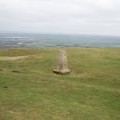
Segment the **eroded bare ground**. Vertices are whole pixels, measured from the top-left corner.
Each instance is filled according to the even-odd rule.
[[[15,57],[0,57],[0,60],[15,60],[24,59],[28,57],[29,56],[17,56]]]

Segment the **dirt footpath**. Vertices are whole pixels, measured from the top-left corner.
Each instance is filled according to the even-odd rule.
[[[24,59],[28,57],[29,56],[22,56],[10,57],[2,57],[4,56],[0,57],[0,60],[4,61],[5,60],[15,60]]]

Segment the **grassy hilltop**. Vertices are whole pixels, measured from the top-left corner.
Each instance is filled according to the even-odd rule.
[[[71,70],[71,74],[65,75],[57,75],[51,72],[55,62],[58,49],[1,49],[0,52],[0,120],[120,120],[120,49],[105,48],[69,48],[67,50],[69,65]]]

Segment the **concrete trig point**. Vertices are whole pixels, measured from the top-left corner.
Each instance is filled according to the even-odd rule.
[[[59,50],[59,53],[57,59],[57,63],[54,69],[53,68],[53,72],[60,74],[65,74],[70,72],[69,67],[68,69],[67,59],[66,50]]]

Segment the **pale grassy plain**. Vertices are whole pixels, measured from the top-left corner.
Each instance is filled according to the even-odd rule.
[[[59,49],[0,49],[0,58],[2,58],[0,61],[0,120],[120,120],[120,49],[105,48],[70,48],[67,49],[69,65],[71,70],[71,74],[65,75],[57,75],[52,72],[52,69],[55,63],[57,53]],[[21,59],[10,59],[10,57],[16,57],[19,56],[28,56]],[[7,57],[8,59],[4,59]]]

